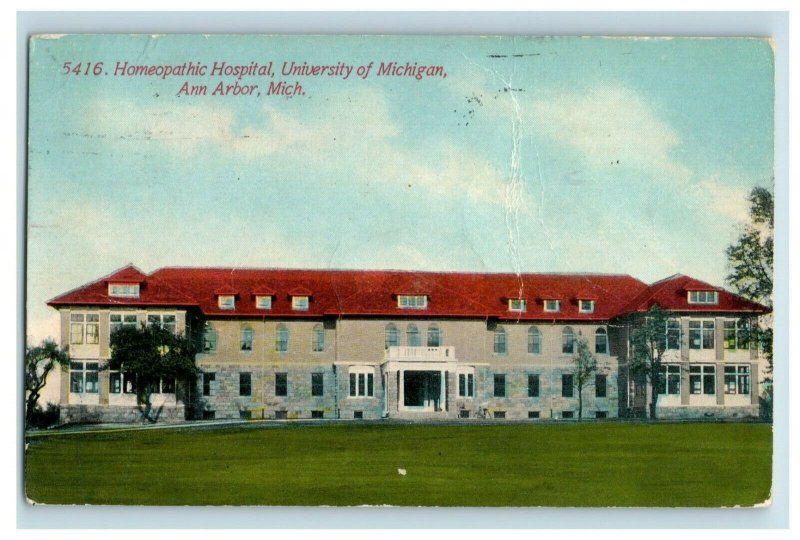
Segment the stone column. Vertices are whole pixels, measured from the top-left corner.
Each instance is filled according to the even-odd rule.
[[[444,371],[440,370],[440,388],[439,405],[439,409],[442,411],[446,410],[446,395],[445,390],[446,386],[446,382],[445,378],[446,376]]]
[[[109,371],[106,369],[101,369],[98,374],[99,394],[99,405],[109,405]]]
[[[404,408],[404,371],[399,369],[398,373],[400,374],[398,384],[398,410],[399,412],[403,406]]]
[[[724,361],[724,326],[725,318],[715,318],[715,357],[717,361]]]
[[[689,318],[685,317],[680,320],[681,328],[681,337],[680,341],[681,347],[681,359],[684,363],[689,361],[690,348],[689,333]]]
[[[749,366],[751,366],[750,382],[751,402],[752,405],[759,405],[760,389],[759,382],[760,376],[758,363],[753,363]]]
[[[681,366],[680,373],[681,381],[680,385],[681,405],[689,405],[690,395],[690,379],[689,368],[688,364],[683,363]]]
[[[725,394],[724,373],[724,363],[715,363],[716,377],[716,401],[717,405],[724,405]]]

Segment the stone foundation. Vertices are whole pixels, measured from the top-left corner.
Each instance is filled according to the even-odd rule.
[[[723,406],[715,407],[711,406],[703,407],[695,406],[673,407],[659,407],[657,411],[657,415],[659,419],[693,420],[724,419],[746,419],[750,418],[755,419],[759,419],[759,408],[756,404],[749,406]]]
[[[141,414],[137,407],[98,405],[62,405],[60,411],[60,423],[64,424],[77,423],[136,423],[142,421]],[[186,420],[184,404],[180,404],[176,406],[164,406],[158,418],[158,423],[178,423]]]

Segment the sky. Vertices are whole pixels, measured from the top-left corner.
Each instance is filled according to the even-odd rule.
[[[146,273],[165,266],[394,269],[493,272],[600,272],[630,274],[648,283],[679,272],[724,286],[726,251],[747,219],[747,195],[754,186],[773,187],[773,53],[768,41],[756,39],[651,39],[491,37],[170,36],[86,35],[35,39],[30,52],[29,101],[27,302],[29,342],[58,334],[57,318],[45,301],[132,262]],[[136,65],[208,64],[207,76],[114,76],[117,61]],[[354,66],[351,76],[282,76],[283,63]],[[432,77],[378,76],[379,65],[391,62],[443,66],[442,75]],[[240,66],[273,62],[273,76],[211,76],[214,61]],[[261,95],[210,95],[217,84],[258,84]],[[303,95],[266,95],[269,82],[301,83]],[[180,95],[182,83],[208,86],[207,95]],[[373,64],[366,78],[357,76],[357,68]],[[79,76],[63,67],[81,64]],[[96,62],[104,62],[99,75],[91,74]]]

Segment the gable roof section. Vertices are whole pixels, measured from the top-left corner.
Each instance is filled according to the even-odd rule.
[[[626,308],[625,312],[641,312],[649,310],[652,306],[657,304],[660,308],[674,311],[685,312],[736,312],[765,313],[769,311],[767,307],[745,299],[724,289],[681,274],[676,274],[653,284],[646,290],[635,298]],[[699,304],[688,303],[688,291],[714,291],[718,293],[718,304]]]
[[[324,316],[376,316],[422,318],[449,317],[494,318],[498,320],[579,320],[596,321],[607,320],[634,311],[645,311],[654,303],[676,311],[731,311],[764,312],[765,308],[718,288],[685,276],[674,276],[650,286],[628,275],[598,274],[521,274],[352,270],[245,269],[167,267],[143,277],[139,298],[108,297],[107,282],[119,275],[136,278],[133,266],[118,270],[106,277],[52,299],[48,304],[55,307],[71,305],[194,306],[207,316],[228,317],[291,317],[318,318]],[[719,291],[720,305],[688,304],[685,287]],[[398,306],[397,295],[417,291],[428,296],[427,309],[403,309]],[[239,299],[234,310],[220,310],[217,297],[222,291],[236,291]],[[313,296],[309,309],[304,311],[292,310],[291,295]],[[512,312],[507,308],[511,292],[517,298],[528,298],[526,312]],[[271,310],[256,309],[256,297],[266,292],[273,296]],[[578,299],[594,299],[596,303],[593,313],[579,313]],[[560,299],[560,312],[543,312],[543,299]]]
[[[147,276],[131,264],[86,285],[77,288],[49,300],[47,304],[51,306],[85,305],[114,306],[192,306],[197,304],[192,296],[179,289],[152,276]],[[111,297],[108,293],[108,283],[140,283],[140,290],[139,297]]]

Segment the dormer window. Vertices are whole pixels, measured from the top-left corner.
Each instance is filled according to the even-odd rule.
[[[108,296],[115,297],[138,298],[140,294],[140,285],[137,283],[110,283],[108,287]]]
[[[718,304],[718,291],[688,291],[688,302],[691,304]]]
[[[235,310],[235,295],[218,295],[218,308],[225,310]]]
[[[270,310],[272,306],[272,296],[265,296],[257,295],[255,302],[257,309],[266,310]]]
[[[398,301],[398,307],[402,309],[427,309],[427,295],[398,295],[397,299]]]
[[[579,313],[593,313],[595,308],[595,300],[579,300]]]
[[[527,304],[525,299],[516,299],[508,299],[508,310],[512,312],[525,312],[527,308]]]
[[[309,296],[292,296],[292,309],[299,311],[307,311],[309,308]]]
[[[560,312],[560,301],[553,299],[544,299],[544,312]]]

